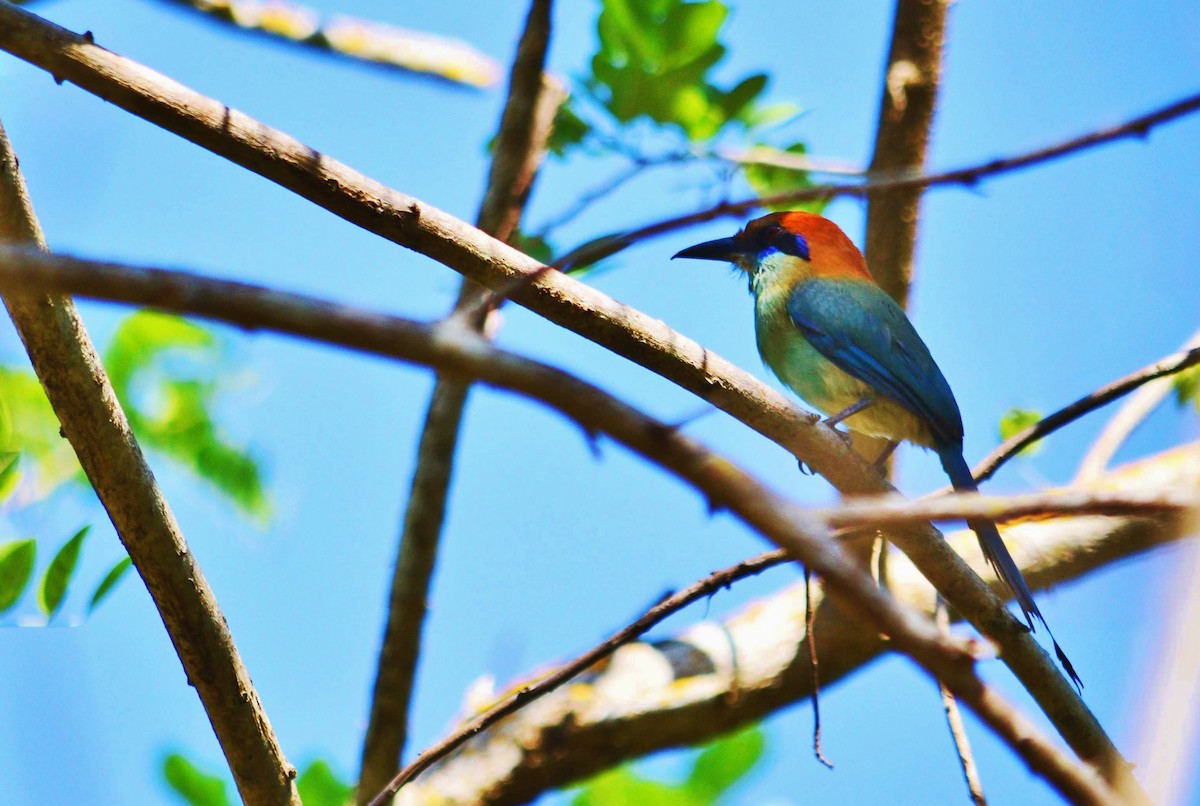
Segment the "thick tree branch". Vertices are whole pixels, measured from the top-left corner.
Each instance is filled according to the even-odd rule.
[[[812,687],[805,630],[804,585],[797,584],[719,623],[705,621],[665,640],[618,648],[612,658],[531,707],[472,738],[462,749],[436,765],[401,793],[400,802],[414,805],[434,800],[449,806],[478,802],[485,792],[489,804],[520,804],[620,763],[664,748],[698,743],[759,720],[771,712],[809,698]],[[1045,590],[1190,534],[1182,516],[1056,519],[1025,523],[1006,531],[1006,538],[1034,589]],[[818,607],[817,643],[822,663],[822,686],[841,680],[888,650],[886,639],[852,621],[832,600],[824,599]],[[1200,444],[1192,444],[1125,466],[1096,481],[1096,487],[1131,490],[1200,487]],[[899,600],[933,614],[937,597],[911,563],[901,556],[894,565],[891,592]],[[948,537],[1001,594],[1010,593],[985,564],[972,531],[961,531]],[[770,552],[709,577],[723,584],[788,560],[782,552]],[[517,691],[541,686],[571,664],[513,685]],[[575,660],[590,659],[604,644]],[[657,646],[671,647],[670,655],[656,651]]]
[[[206,18],[247,33],[275,41],[298,45],[307,49],[376,66],[477,88],[491,87],[498,79],[499,69],[493,60],[465,43],[408,30],[377,22],[349,17],[336,17],[326,20],[314,9],[282,0],[265,3],[254,0],[165,0],[169,5],[198,13]]]
[[[423,425],[389,598],[388,613],[378,664],[355,799],[364,804],[396,774],[406,741],[411,700],[431,580],[437,556],[463,413],[470,385],[456,377],[438,374]],[[507,99],[495,143],[495,155],[477,222],[481,230],[505,242],[515,233],[528,198],[562,92],[543,72],[550,35],[551,0],[533,0],[514,62]],[[455,309],[459,311],[475,306],[485,291],[471,280],[464,280]],[[468,317],[465,325],[479,332],[487,330],[488,312]]]
[[[155,270],[134,270],[114,265],[46,257],[25,252],[5,254],[4,286],[29,288],[35,284],[62,291],[64,285],[83,295],[121,299],[180,312],[190,312],[249,328],[267,327],[368,352],[439,367],[529,396],[561,410],[592,432],[603,433],[697,487],[715,507],[723,507],[817,573],[851,615],[887,635],[897,650],[910,656],[965,703],[1038,774],[1071,800],[1092,803],[1114,802],[1110,791],[1095,773],[1069,759],[975,674],[973,650],[946,637],[930,622],[899,606],[832,540],[831,530],[803,510],[785,501],[725,459],[716,456],[679,431],[643,415],[600,390],[568,374],[491,347],[474,332],[452,325],[421,325],[393,317],[370,315],[295,295],[228,282]],[[428,761],[420,757],[371,802],[382,804]]]
[[[869,169],[872,176],[899,171],[918,173],[923,171],[938,95],[949,0],[897,0],[890,49],[886,64],[874,150]],[[922,188],[893,188],[871,192],[868,196],[865,254],[872,273],[879,285],[906,308],[912,273]]]
[[[294,783],[295,771],[285,758],[216,601],[140,449],[71,298],[6,284],[3,299],[63,430],[151,596],[183,666],[189,684],[195,688],[227,760],[242,799],[249,804],[300,804]],[[6,133],[0,127],[0,244],[27,244],[32,249],[45,250],[45,243]]]
[[[537,262],[439,210],[371,180],[283,134],[92,43],[5,2],[0,2],[0,45],[3,49],[282,185],[352,223],[422,253],[495,290],[535,275],[536,279],[514,295],[514,301],[671,380],[781,444],[846,494],[889,492],[892,488],[830,429],[816,426],[819,417],[799,411],[796,406],[746,373],[657,321]],[[1051,659],[931,527],[905,527],[889,533],[889,539],[911,557],[956,610],[1001,648],[1002,657],[1078,755],[1096,764],[1113,783],[1128,778],[1128,768],[1103,730]]]

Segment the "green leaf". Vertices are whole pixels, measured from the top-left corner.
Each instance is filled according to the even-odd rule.
[[[1042,420],[1042,415],[1037,411],[1019,408],[1013,408],[1003,414],[999,423],[999,432],[1001,441],[1009,439]],[[1023,448],[1018,455],[1027,457],[1035,454],[1041,447],[1041,439]]]
[[[1200,365],[1182,371],[1175,376],[1172,383],[1175,391],[1177,401],[1180,406],[1186,406],[1189,402],[1194,404],[1200,412]]]
[[[545,238],[530,235],[517,231],[512,238],[512,245],[527,255],[544,264],[549,264],[553,259],[553,247]]]
[[[115,564],[104,577],[97,587],[90,600],[88,608],[89,615],[109,595],[128,572],[132,566],[132,559],[126,556]]]
[[[232,806],[226,791],[225,781],[220,778],[203,772],[185,757],[179,754],[171,754],[163,761],[162,772],[163,778],[170,788],[189,806]]]
[[[346,806],[353,796],[354,787],[344,782],[334,774],[329,764],[322,760],[315,760],[303,771],[297,780],[297,789],[304,806]]]
[[[203,328],[178,317],[149,311],[139,311],[121,322],[104,357],[116,393],[124,405],[132,428],[146,445],[178,461],[212,485],[245,512],[265,518],[269,509],[257,462],[248,452],[224,440],[210,414],[219,391],[219,382],[198,375],[213,376],[220,357],[215,337]]]
[[[700,753],[684,786],[697,803],[713,803],[748,773],[762,757],[765,745],[765,739],[761,730],[756,726],[715,741]]]
[[[19,463],[20,454],[15,452],[0,453],[0,502],[6,500],[15,489],[21,478],[21,473]]]
[[[639,776],[628,766],[622,766],[605,772],[588,781],[572,800],[572,806],[690,806],[699,804],[691,799],[680,788],[648,780]]]
[[[0,397],[9,422],[8,440],[0,446],[0,451],[21,453],[31,461],[26,466],[26,472],[32,471],[35,482],[35,495],[40,497],[48,494],[61,485],[78,477],[79,467],[76,457],[68,442],[60,434],[60,425],[40,383],[31,371],[0,366]]]
[[[746,180],[756,194],[762,197],[772,196],[801,191],[813,186],[809,173],[804,170],[756,163],[747,165],[745,169]],[[770,206],[772,210],[793,210],[800,209],[819,214],[827,202],[822,199],[802,203],[790,202]],[[781,150],[759,145],[754,147],[753,152],[784,155],[805,155],[807,151],[805,144],[797,142]]]
[[[0,545],[0,613],[6,612],[16,605],[23,594],[31,578],[36,558],[36,540],[26,539],[14,541]]]
[[[569,99],[558,107],[551,132],[547,142],[547,148],[550,153],[559,157],[566,155],[569,151],[583,144],[591,132],[592,128],[589,123],[579,116],[572,103]]]
[[[91,527],[90,525],[82,528],[63,545],[52,559],[43,576],[38,589],[38,603],[41,610],[51,619],[63,604],[70,582],[75,572],[84,539]]]
[[[135,376],[163,353],[174,348],[209,348],[215,343],[212,334],[202,327],[176,316],[143,309],[130,315],[120,323],[104,356],[104,363],[117,396],[123,400],[130,398]]]

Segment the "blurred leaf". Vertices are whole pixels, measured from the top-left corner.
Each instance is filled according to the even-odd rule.
[[[179,754],[171,754],[164,760],[162,770],[163,778],[168,785],[183,801],[191,806],[232,806],[227,794],[224,779],[204,773],[185,757]]]
[[[31,578],[36,558],[36,541],[32,539],[24,539],[0,545],[0,613],[6,612],[18,602]]]
[[[702,803],[712,803],[748,773],[760,759],[766,746],[762,730],[755,726],[729,736],[722,738],[711,744],[700,753],[696,760],[692,771],[684,785],[695,801]]]
[[[558,107],[551,132],[547,142],[547,148],[550,153],[556,156],[562,157],[570,150],[584,143],[587,137],[591,132],[591,126],[577,114],[569,98]]]
[[[645,779],[634,773],[630,767],[623,766],[605,772],[590,780],[572,799],[572,806],[689,806],[693,803],[679,788]]]
[[[553,259],[553,248],[547,240],[539,236],[533,236],[517,231],[512,238],[512,245],[527,255],[544,264],[549,264]]]
[[[31,461],[37,496],[46,495],[79,474],[79,464],[69,444],[60,434],[60,425],[39,381],[32,371],[0,366],[0,401],[6,414],[8,440],[0,446],[4,452],[21,452]]]
[[[1002,415],[999,424],[999,431],[1001,442],[1016,435],[1040,421],[1043,417],[1038,411],[1018,408],[1013,408]],[[1029,457],[1033,455],[1041,449],[1041,440],[1037,440],[1021,450],[1017,455]]]
[[[219,359],[216,340],[208,330],[178,317],[150,311],[140,311],[126,318],[119,326],[104,357],[115,390],[124,405],[132,428],[145,444],[173,458],[210,483],[240,508],[253,515],[266,516],[268,506],[257,463],[248,453],[224,441],[210,414],[220,387],[217,381],[189,376],[168,360],[174,356],[189,359],[195,376],[197,365],[211,374]]]
[[[350,801],[354,792],[354,787],[344,782],[335,775],[327,762],[318,759],[309,764],[297,780],[297,789],[304,806],[346,806]]]
[[[132,559],[126,556],[115,564],[104,577],[93,594],[89,603],[88,612],[91,613],[115,588],[132,567]]]
[[[745,166],[745,176],[748,183],[758,196],[765,197],[801,191],[813,186],[809,172],[804,170],[753,163]],[[819,214],[827,204],[827,200],[821,199],[801,203],[791,202],[770,206],[770,210],[804,210]],[[804,155],[808,152],[804,143],[794,143],[785,149],[778,150],[780,154],[793,155]],[[774,150],[764,146],[755,146],[754,151],[770,151]]]
[[[1185,370],[1177,374],[1173,380],[1173,384],[1178,404],[1185,407],[1189,402],[1195,405],[1200,412],[1200,365]]]
[[[645,117],[659,124],[678,128],[692,143],[710,140],[731,123],[743,124],[752,114],[769,80],[761,73],[743,79],[727,92],[710,82],[710,71],[725,56],[726,50],[718,39],[729,12],[725,4],[716,0],[693,2],[682,0],[604,0],[597,24],[599,47],[591,62],[592,75],[586,83],[603,108],[619,123],[627,123]]]
[[[48,617],[53,618],[62,605],[71,580],[75,572],[84,539],[90,529],[90,525],[82,528],[59,549],[44,573],[38,589],[38,603],[40,608]]]
[[[0,502],[6,500],[17,486],[21,477],[19,462],[20,454],[15,452],[0,453]]]
[[[696,755],[687,779],[681,785],[671,785],[646,779],[636,773],[631,765],[625,765],[605,772],[589,780],[572,800],[572,806],[711,806],[748,773],[761,759],[765,746],[765,738],[760,728],[755,726],[713,742]]]

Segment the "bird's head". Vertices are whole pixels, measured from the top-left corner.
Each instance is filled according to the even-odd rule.
[[[761,283],[782,283],[790,285],[808,277],[854,277],[872,279],[862,255],[840,228],[830,220],[815,214],[799,211],[770,214],[754,220],[733,236],[706,242],[685,249],[672,256],[730,262],[750,276],[751,287],[756,293]]]

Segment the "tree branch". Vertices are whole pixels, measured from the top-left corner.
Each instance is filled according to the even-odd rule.
[[[897,0],[890,49],[885,70],[874,150],[869,169],[872,176],[893,174],[898,171],[918,173],[923,171],[941,77],[941,64],[949,0]],[[876,282],[903,307],[907,308],[914,256],[922,187],[883,189],[868,193],[866,233],[864,252]]]
[[[8,283],[3,290],[4,302],[63,430],[153,600],[183,666],[189,684],[195,688],[227,760],[242,799],[249,804],[301,804],[294,783],[295,771],[285,758],[213,594],[143,456],[72,299]],[[44,251],[45,242],[6,133],[0,126],[0,245],[15,243]]]
[[[441,211],[372,180],[237,111],[218,103],[16,7],[0,2],[0,49],[7,51],[282,185],[354,224],[428,256],[495,290],[536,274],[537,279],[513,295],[516,302],[680,385],[779,443],[847,494],[889,492],[890,486],[829,428],[816,427],[819,417],[801,411],[785,397],[660,322],[564,275],[546,271],[542,265]],[[1112,783],[1128,778],[1128,768],[1098,722],[1046,653],[930,526],[897,529],[887,536],[915,562],[957,611],[1000,647],[1002,657],[1073,749],[1083,758],[1097,764]]]
[[[436,561],[462,417],[470,386],[460,378],[438,374],[423,425],[389,598],[388,613],[373,692],[370,717],[364,743],[356,800],[361,805],[382,789],[397,771],[407,736],[410,706],[431,580]],[[513,65],[507,99],[495,145],[495,154],[478,219],[480,229],[501,240],[507,240],[515,233],[539,166],[561,96],[557,84],[543,74],[550,33],[551,0],[533,0]],[[485,291],[472,281],[464,279],[455,312],[473,306]],[[487,330],[487,312],[467,317],[465,324],[480,333]]]
[[[567,414],[590,432],[603,433],[700,489],[714,507],[727,508],[743,522],[819,574],[849,614],[889,636],[894,647],[917,662],[966,704],[1039,775],[1071,800],[1092,803],[1114,802],[1110,791],[1095,773],[1071,760],[976,675],[972,648],[942,635],[930,621],[896,605],[852,559],[840,550],[827,527],[800,508],[788,503],[727,460],[712,453],[681,432],[645,416],[593,386],[563,372],[496,349],[469,330],[451,325],[421,325],[397,318],[366,314],[300,296],[195,276],[18,252],[6,254],[1,286],[63,290],[66,285],[81,295],[116,299],[201,315],[250,328],[266,327],[359,350],[439,367],[542,401]],[[400,774],[371,804],[383,803],[428,761],[426,755]]]
[[[638,228],[597,238],[572,250],[555,264],[566,268],[593,263],[617,253],[635,244],[709,221],[729,217],[741,217],[763,208],[845,196],[864,197],[877,191],[912,190],[948,185],[973,187],[985,179],[1046,163],[1103,144],[1131,137],[1146,138],[1152,129],[1200,110],[1199,92],[1117,125],[1106,127],[1042,148],[954,169],[928,174],[905,172],[889,176],[868,175],[865,183],[819,185],[779,195],[749,198],[734,202],[723,202],[696,212],[666,219]]]
[[[479,88],[491,87],[498,80],[499,69],[495,62],[484,54],[462,42],[412,31],[377,22],[349,17],[335,17],[323,21],[316,10],[281,0],[265,3],[254,0],[162,0],[169,5],[199,14],[208,19],[243,32],[270,40],[302,46],[307,49],[405,73],[430,77],[455,84]]]
[[[1129,436],[1162,401],[1171,391],[1172,385],[1170,381],[1156,379],[1146,384],[1115,413],[1097,437],[1080,463],[1077,478],[1084,481],[1101,474],[1116,452]],[[1192,335],[1184,345],[1185,349],[1200,349],[1200,330]]]
[[[980,482],[992,477],[999,468],[1026,447],[1042,438],[1089,413],[1156,379],[1171,375],[1200,363],[1200,347],[1176,353],[1111,382],[1091,392],[1004,441],[973,469],[976,480]]]
[[[775,711],[807,698],[812,690],[806,638],[804,585],[800,582],[718,623],[704,621],[664,640],[618,648],[610,660],[528,709],[473,737],[462,749],[439,763],[402,791],[399,802],[408,805],[434,801],[450,806],[476,803],[484,796],[496,806],[529,802],[545,791],[563,787],[625,761],[666,748],[699,743],[758,720]],[[1117,518],[1058,518],[1020,524],[1005,534],[1034,589],[1045,590],[1188,535],[1183,517],[1137,517]],[[883,637],[855,622],[829,598],[819,604],[817,640],[822,664],[822,689],[866,665],[890,648]],[[1095,481],[1101,488],[1191,487],[1200,486],[1200,446],[1198,442],[1128,465]],[[932,614],[937,596],[913,565],[902,557],[894,564],[891,594],[899,600]],[[970,530],[948,536],[1001,594],[1010,594],[987,565]],[[782,552],[770,552],[744,562],[753,573],[788,559]],[[740,579],[739,565],[709,577],[722,582]],[[534,673],[532,686],[543,686],[544,674]],[[654,649],[662,644],[673,648],[669,656]],[[512,687],[520,691],[529,683],[517,682]]]

